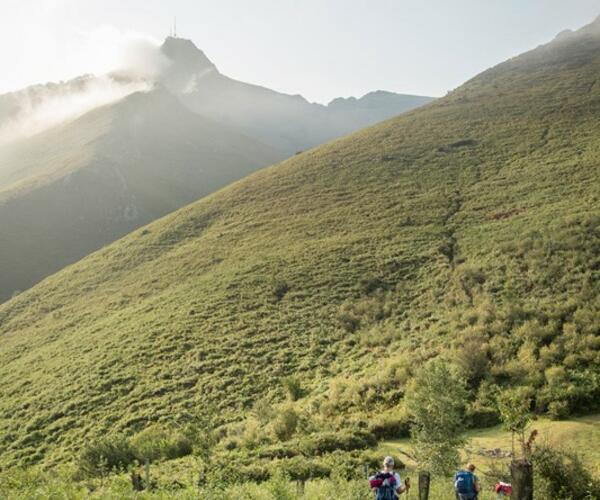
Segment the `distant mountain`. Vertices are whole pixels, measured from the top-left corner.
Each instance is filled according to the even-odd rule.
[[[308,102],[303,96],[283,94],[266,88],[237,81],[221,74],[213,63],[190,40],[168,37],[160,49],[171,62],[161,81],[190,108],[202,115],[236,128],[251,136],[283,152],[288,156],[404,112],[432,101],[431,97],[403,95],[379,91],[368,94],[360,99],[336,99],[328,106]]]
[[[299,96],[291,96],[233,80],[220,74],[213,63],[188,40],[168,38],[155,55],[158,63],[150,71],[140,72],[138,68],[126,69],[104,76],[85,75],[69,81],[32,86],[17,92],[0,95],[0,286],[0,302],[124,234],[250,173],[302,150],[414,107],[431,99],[380,93],[375,100],[371,94],[359,100],[347,100],[343,111],[339,105],[327,107],[309,103]]]
[[[396,437],[408,426],[402,399],[420,367],[436,355],[452,363],[468,384],[464,417],[474,427],[498,423],[498,396],[515,387],[532,396],[531,410],[556,418],[600,410],[600,191],[600,33],[588,28],[509,60],[481,74],[434,103],[304,153],[252,175],[136,231],[54,275],[0,307],[0,466],[66,462],[86,444],[111,432],[134,434],[153,422],[178,427],[203,412],[224,426],[219,448],[230,463],[261,467],[273,460],[305,460],[310,433],[360,429],[379,437]],[[286,401],[282,383],[291,375],[303,392],[298,402],[287,398],[285,409],[295,416],[291,439],[264,431],[283,421],[267,405]],[[326,438],[320,451],[342,448],[347,442]]]
[[[0,300],[8,298],[14,291],[26,289],[41,279],[138,227],[143,225],[281,158],[280,153],[227,127],[191,112],[166,90],[158,88],[152,91],[135,93],[117,102],[91,111],[76,120],[0,149]]]

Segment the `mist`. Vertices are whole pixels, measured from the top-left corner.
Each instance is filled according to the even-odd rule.
[[[24,138],[40,133],[50,128],[75,119],[97,107],[113,103],[135,92],[151,90],[158,75],[168,68],[169,61],[160,51],[158,44],[146,38],[133,38],[121,39],[117,42],[107,43],[107,47],[119,47],[118,53],[114,55],[112,63],[106,67],[110,72],[99,76],[88,74],[63,82],[32,86],[20,91],[0,96],[0,146]]]

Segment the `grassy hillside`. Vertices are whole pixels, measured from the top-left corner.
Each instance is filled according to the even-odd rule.
[[[219,425],[255,414],[257,427],[262,421],[257,405],[284,399],[283,378],[294,374],[304,393],[294,408],[300,415],[297,433],[365,425],[397,418],[406,384],[424,359],[440,354],[463,366],[471,390],[469,416],[474,426],[497,422],[495,394],[517,384],[535,390],[536,411],[555,417],[597,409],[600,400],[598,290],[600,219],[600,83],[600,28],[558,41],[490,69],[436,103],[267,168],[121,239],[0,306],[0,462],[6,466],[39,462],[50,464],[69,459],[87,441],[115,431],[134,433],[154,421],[177,425],[196,413],[216,414]],[[230,438],[239,439],[232,424]]]
[[[114,104],[99,108],[74,121],[12,144],[0,147],[0,302],[16,291],[24,290],[50,274],[139,227],[283,157],[280,153],[233,130],[193,114],[164,90],[158,89],[148,93],[136,93]]]

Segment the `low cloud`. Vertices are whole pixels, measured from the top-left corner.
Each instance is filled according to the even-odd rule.
[[[61,84],[50,84],[31,87],[25,90],[13,94],[9,96],[12,102],[10,108],[18,110],[11,115],[3,119],[0,125],[0,145],[37,134],[52,127],[74,119],[97,107],[115,102],[132,93],[139,91],[147,91],[152,87],[148,81],[140,80],[125,82],[120,82],[108,76],[97,77],[91,76],[86,76]]]
[[[97,107],[115,102],[134,92],[150,90],[159,74],[168,68],[169,61],[161,52],[157,41],[142,35],[130,32],[123,33],[111,27],[103,27],[91,33],[82,34],[82,49],[95,64],[98,76],[90,74],[64,82],[32,86],[20,91],[0,96],[0,146],[22,138],[34,135],[50,128],[74,119]]]

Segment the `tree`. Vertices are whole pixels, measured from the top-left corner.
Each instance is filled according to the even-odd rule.
[[[439,359],[435,359],[430,361],[419,371],[408,389],[406,397],[406,406],[412,418],[411,432],[416,458],[420,467],[429,469],[433,473],[449,475],[456,469],[459,463],[458,448],[465,443],[461,435],[464,425],[465,404],[467,400],[467,393],[465,381],[457,367]]]
[[[527,441],[525,437],[527,428],[533,417],[530,409],[532,400],[531,389],[526,387],[518,387],[503,392],[499,398],[498,405],[503,425],[504,428],[512,433],[512,448],[513,458],[515,458],[515,452],[514,441],[516,436],[520,445],[523,460],[529,461],[531,453],[531,440],[535,438],[535,433]]]

